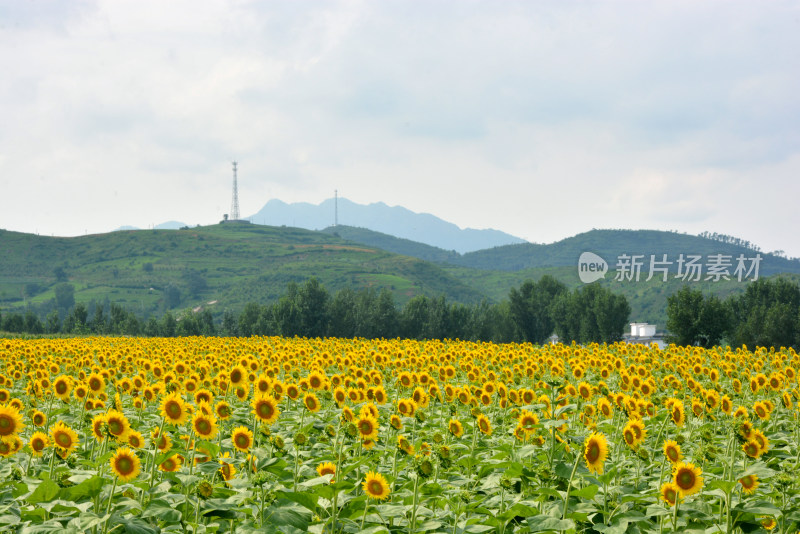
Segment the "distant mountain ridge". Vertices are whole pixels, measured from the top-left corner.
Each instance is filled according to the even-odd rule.
[[[462,229],[431,214],[417,213],[400,206],[389,206],[382,202],[365,205],[356,203],[344,198],[338,198],[338,224],[356,228],[363,228],[428,245],[448,251],[455,251],[461,254],[504,245],[527,243],[527,241],[501,231],[492,229]],[[274,198],[255,214],[245,219],[257,224],[296,227],[319,231],[334,225],[335,199],[328,199],[317,205],[306,203],[293,203],[289,204]]]

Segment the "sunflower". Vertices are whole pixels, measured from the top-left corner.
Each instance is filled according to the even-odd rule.
[[[33,425],[37,427],[44,427],[47,421],[47,416],[42,412],[38,410],[34,410],[33,414],[32,414],[31,418]]]
[[[664,454],[667,459],[674,465],[678,463],[682,459],[682,455],[680,445],[676,441],[672,440],[668,440],[664,442],[663,449]]]
[[[526,409],[525,408],[519,416],[518,420],[518,424],[527,432],[531,432],[534,430],[534,426],[538,424],[539,422],[538,416],[532,412]]]
[[[266,395],[260,395],[253,398],[252,405],[253,409],[252,411],[260,421],[268,425],[272,425],[277,419],[280,413],[276,400],[272,396]]]
[[[173,454],[164,460],[158,467],[159,470],[163,472],[174,472],[181,468],[182,461],[182,457],[178,454]]]
[[[173,392],[163,398],[161,402],[161,414],[168,423],[179,425],[185,423],[188,418],[189,411],[185,401],[178,392]]]
[[[457,438],[463,437],[464,431],[463,426],[461,422],[457,419],[451,419],[448,424],[448,430],[451,434]]]
[[[310,387],[315,390],[320,390],[324,388],[326,380],[324,374],[318,371],[312,371],[308,377],[308,382]]]
[[[47,435],[40,431],[36,431],[31,437],[29,443],[33,455],[38,457],[42,456],[44,449],[50,445],[50,441]]]
[[[315,413],[320,410],[320,404],[318,399],[315,394],[311,393],[307,393],[304,397],[303,401],[306,409],[310,412]]]
[[[86,384],[90,393],[97,395],[102,392],[105,388],[105,379],[102,374],[98,373],[92,373],[88,378]],[[80,393],[76,388],[76,394]]]
[[[476,420],[477,425],[479,430],[484,434],[488,436],[492,434],[492,429],[491,424],[488,418],[483,414],[479,414]]]
[[[68,402],[72,391],[72,381],[69,376],[61,375],[54,382],[52,387],[56,397],[64,402]]]
[[[689,496],[701,490],[703,486],[702,470],[691,463],[680,462],[674,467],[673,476],[673,482],[678,488],[682,496]]]
[[[295,384],[291,383],[286,386],[286,394],[291,400],[295,400],[299,398],[300,392],[300,388]]]
[[[130,448],[126,447],[122,447],[116,451],[110,460],[111,469],[121,482],[126,482],[136,478],[140,473],[140,460]]]
[[[639,445],[638,441],[636,437],[636,433],[632,427],[630,420],[623,429],[623,438],[625,442],[631,449],[635,450]]]
[[[397,400],[397,409],[400,414],[407,417],[413,417],[417,409],[417,404],[413,398],[405,398]]]
[[[606,437],[601,433],[594,432],[586,441],[584,449],[584,458],[590,472],[594,473],[603,474],[604,467],[604,463],[607,457],[608,449]]]
[[[675,506],[678,501],[682,498],[681,494],[680,489],[675,483],[671,482],[667,482],[662,485],[660,489],[660,498],[669,506]]]
[[[320,477],[330,474],[335,476],[336,470],[336,465],[330,462],[323,462],[318,465],[316,469],[317,472]],[[329,482],[335,482],[333,476]]]
[[[389,485],[384,476],[371,470],[367,474],[362,486],[364,492],[371,498],[381,500],[388,498],[390,491]]]
[[[109,410],[106,414],[106,423],[109,434],[119,442],[125,442],[127,439],[127,435],[130,430],[130,425],[128,419],[123,413],[116,410]]]
[[[756,401],[753,406],[753,411],[760,420],[765,421],[769,420],[770,416],[770,412],[767,407],[765,403],[760,401]]]
[[[232,444],[236,450],[246,453],[248,452],[253,443],[253,433],[247,428],[243,426],[239,426],[233,430],[231,437]]]
[[[222,420],[226,420],[231,417],[232,413],[232,409],[229,403],[225,400],[221,400],[217,402],[214,408],[214,413],[215,411],[217,417]]]
[[[753,433],[752,440],[758,444],[760,451],[760,455],[761,455],[767,452],[769,448],[769,442],[768,438],[764,435],[762,431],[756,428]]]
[[[670,410],[671,414],[671,418],[677,427],[681,427],[684,425],[686,417],[683,403],[679,400],[675,400]]]
[[[401,419],[398,415],[394,414],[392,414],[390,418],[390,424],[394,429],[398,430],[402,430],[403,426],[402,420]]]
[[[243,384],[246,379],[247,381],[247,371],[240,365],[236,365],[231,371],[229,377],[230,384],[233,386],[237,386]]]
[[[748,474],[739,479],[739,483],[742,485],[742,489],[745,494],[753,494],[759,486],[759,481],[757,475],[753,474]]]
[[[8,405],[0,405],[0,440],[10,437],[19,433],[25,425],[23,424],[21,416],[18,409]]]
[[[397,440],[397,446],[399,450],[400,450],[409,456],[413,456],[415,454],[415,450],[414,446],[410,443],[406,437],[402,435],[398,435]]]
[[[135,430],[130,430],[127,437],[127,442],[129,446],[135,449],[141,449],[144,445],[144,438],[140,432]]]
[[[218,430],[216,418],[212,415],[209,415],[203,412],[198,411],[193,418],[192,423],[192,427],[195,434],[201,438],[208,440],[213,439],[217,434]]]
[[[196,405],[202,403],[200,402],[205,402],[210,404],[212,402],[214,397],[212,392],[207,389],[203,388],[196,391],[194,397]]]
[[[230,460],[230,455],[227,451],[219,458],[221,459],[219,471],[225,481],[228,481],[232,479],[237,471],[235,466],[227,461],[224,460]]]
[[[347,394],[345,390],[340,386],[335,388],[333,395],[334,400],[340,408],[342,407],[347,400]]]
[[[758,458],[762,455],[761,449],[759,445],[755,440],[749,440],[741,446],[746,455],[752,458]]]
[[[613,407],[608,399],[604,397],[600,397],[597,402],[597,408],[603,415],[606,419],[610,419],[613,415]]]
[[[62,421],[58,421],[51,430],[51,437],[55,447],[64,455],[68,455],[77,447],[78,441],[78,437],[76,432]]]
[[[762,527],[766,530],[770,531],[774,529],[777,525],[775,518],[771,516],[762,516],[760,519],[760,523]]]
[[[154,428],[151,434],[152,439],[159,451],[164,452],[169,450],[172,446],[172,441],[169,435],[165,433],[159,437],[159,429]]]
[[[364,440],[373,440],[377,438],[378,434],[378,421],[370,414],[363,411],[362,413],[355,422],[360,437]]]

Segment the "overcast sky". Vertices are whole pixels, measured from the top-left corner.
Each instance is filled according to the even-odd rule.
[[[533,242],[551,242],[595,228],[645,228],[697,233],[708,230],[748,239],[768,251],[779,249],[800,257],[800,3],[796,1],[483,1],[391,1],[353,2],[75,1],[0,0],[0,228],[58,236],[105,232],[127,224],[144,228],[173,219],[192,225],[217,223],[231,208],[231,161],[238,160],[241,215],[254,215],[270,198],[316,203],[338,194],[359,203],[382,202],[436,215],[463,227],[499,229]]]

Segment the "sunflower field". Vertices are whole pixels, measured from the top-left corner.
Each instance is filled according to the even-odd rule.
[[[361,532],[524,533],[557,532],[637,533],[796,532],[800,521],[800,437],[798,372],[800,361],[793,350],[670,347],[665,350],[637,345],[505,345],[449,341],[253,338],[93,338],[0,340],[0,532],[40,533],[271,532]]]

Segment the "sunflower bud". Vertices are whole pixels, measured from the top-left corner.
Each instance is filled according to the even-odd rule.
[[[202,480],[198,485],[196,489],[197,495],[204,499],[210,498],[213,493],[214,487],[206,480]]]

